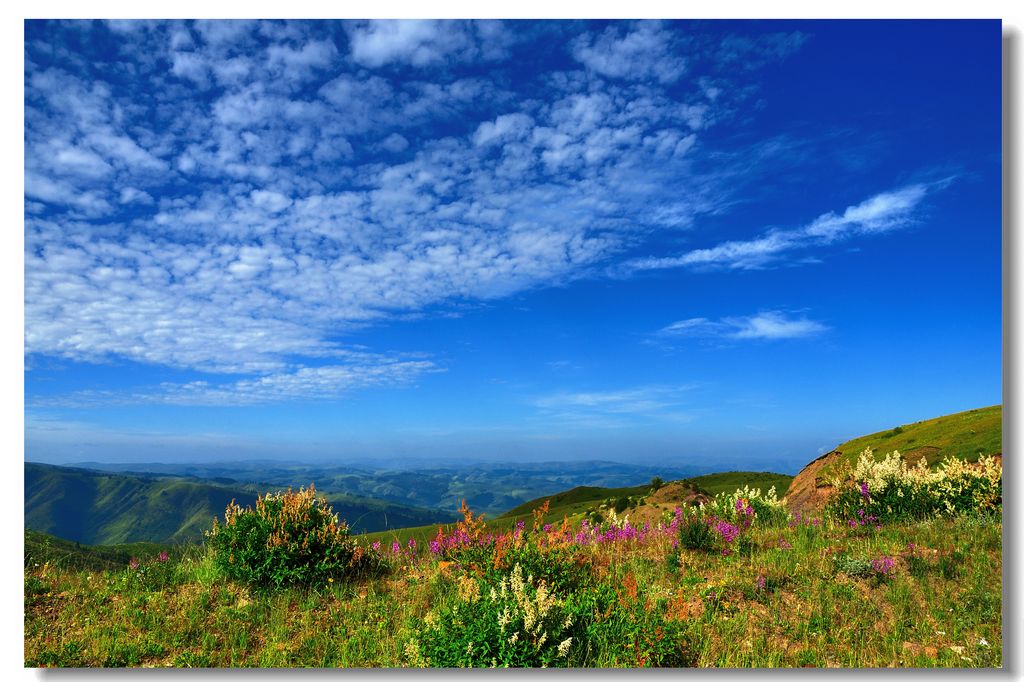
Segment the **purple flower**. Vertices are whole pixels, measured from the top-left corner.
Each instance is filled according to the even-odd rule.
[[[860,494],[864,500],[870,500],[869,490],[867,481],[860,483]]]
[[[788,542],[785,538],[780,538],[779,543],[778,543],[780,548],[785,549],[792,549],[792,544]]]
[[[756,581],[756,587],[757,591],[764,591],[766,586],[766,580],[763,575],[759,575]]]
[[[140,564],[137,558],[133,556],[131,557],[128,565],[130,569],[134,570],[139,568]]]
[[[719,533],[723,540],[727,543],[733,542],[740,535],[740,529],[735,525],[719,519],[714,525],[714,530]]]
[[[392,553],[395,554],[399,554],[401,551],[401,547],[397,539],[393,541],[392,548]]]
[[[380,541],[374,541],[371,545],[372,549],[376,551],[380,551],[381,545]]]
[[[158,556],[158,561],[162,563],[163,563],[169,560],[169,556],[167,552],[162,550]]]
[[[546,534],[552,530],[552,526],[549,522],[543,526],[543,530]]]
[[[871,560],[871,566],[873,571],[880,576],[889,576],[895,571],[895,562],[893,557],[887,556],[882,556]]]

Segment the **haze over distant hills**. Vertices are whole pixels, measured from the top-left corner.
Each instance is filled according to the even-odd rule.
[[[201,464],[189,463],[84,463],[78,466],[110,472],[189,477],[231,485],[247,485],[259,489],[307,486],[313,481],[321,492],[353,495],[392,503],[453,511],[459,508],[463,499],[475,511],[491,514],[501,513],[527,500],[579,485],[610,487],[629,486],[647,482],[656,475],[665,479],[689,477],[704,471],[697,466],[645,466],[603,461],[524,463],[468,463],[462,466],[450,465],[430,467],[376,468],[310,463],[287,464],[279,462],[254,461]]]

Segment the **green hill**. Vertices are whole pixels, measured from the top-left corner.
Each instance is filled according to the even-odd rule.
[[[259,493],[274,490],[274,486],[240,485],[225,485],[170,476],[124,475],[33,463],[25,463],[25,527],[82,543],[107,545],[135,542],[179,542],[201,538],[203,531],[209,529],[214,516],[221,516],[232,498],[242,506],[253,505]],[[456,517],[452,513],[401,505],[342,494],[328,494],[328,499],[339,516],[349,522],[354,532],[372,531],[450,521]]]
[[[502,514],[499,518],[516,517],[531,515],[533,510],[549,501],[549,514],[560,519],[564,515],[571,515],[590,510],[596,503],[612,498],[618,498],[632,496],[641,496],[651,491],[650,483],[638,486],[613,488],[590,486],[579,486],[563,492],[537,498],[526,502]]]
[[[776,489],[777,494],[781,499],[794,476],[769,472],[741,472],[733,471],[711,474],[685,479],[685,482],[689,483],[706,492],[712,497],[720,493],[731,493],[746,486],[752,489],[759,488],[765,494],[773,485]]]
[[[26,528],[24,532],[25,547],[24,552],[25,568],[32,568],[46,564],[62,569],[98,571],[123,569],[133,556],[144,561],[150,561],[159,555],[160,551],[167,551],[172,558],[177,559],[183,551],[197,552],[198,547],[185,545],[163,545],[155,543],[144,542],[103,546],[90,546]]]
[[[1002,405],[995,405],[898,426],[887,430],[859,437],[839,445],[836,449],[842,455],[831,460],[819,473],[819,477],[827,476],[844,464],[854,465],[863,449],[870,447],[878,458],[897,449],[908,462],[912,463],[923,457],[934,467],[947,457],[953,456],[975,462],[981,456],[1002,453]]]

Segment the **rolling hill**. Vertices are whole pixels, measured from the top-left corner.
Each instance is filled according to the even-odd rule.
[[[136,542],[179,542],[199,539],[210,526],[213,517],[222,515],[227,504],[233,499],[242,506],[255,504],[258,493],[275,490],[276,486],[230,485],[171,476],[118,474],[32,463],[25,463],[25,527],[80,543],[109,545]],[[337,515],[348,521],[354,532],[369,531],[450,521],[456,517],[451,513],[336,493],[326,495]]]
[[[810,462],[792,481],[786,493],[786,501],[791,510],[819,510],[829,499],[833,489],[829,481],[853,468],[861,452],[870,446],[877,459],[897,449],[907,462],[912,464],[924,457],[931,468],[937,466],[948,456],[976,462],[981,456],[1002,454],[1002,405],[996,405],[943,416],[900,426],[853,439],[839,445],[832,451]]]

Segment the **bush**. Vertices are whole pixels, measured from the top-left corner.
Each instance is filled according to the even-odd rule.
[[[574,647],[570,654],[570,663],[577,666],[622,667],[695,667],[698,658],[690,640],[684,611],[680,609],[680,600],[652,599],[642,590],[631,574],[627,574],[619,587],[604,582],[591,590],[575,593],[567,599],[566,608],[574,622]]]
[[[544,583],[528,575],[524,578],[522,567],[516,564],[509,575],[494,582],[463,576],[459,579],[458,596],[453,602],[427,614],[417,642],[406,649],[410,664],[438,667],[566,667],[575,639],[568,633],[573,624],[572,619],[565,611],[564,604]]]
[[[790,522],[790,516],[782,501],[778,499],[774,485],[764,495],[759,488],[752,489],[745,486],[737,489],[732,493],[719,493],[709,505],[710,510],[717,516],[731,520],[741,520],[737,511],[748,508],[752,509],[759,527],[778,528],[784,527]]]
[[[974,464],[955,458],[946,459],[936,470],[929,469],[925,460],[921,459],[915,467],[908,467],[897,450],[877,461],[870,448],[861,453],[852,477],[853,484],[837,481],[840,491],[830,504],[828,510],[833,517],[841,519],[851,518],[860,511],[886,520],[907,519],[921,519],[937,515],[988,514],[1001,514],[1001,466],[994,458],[984,457]]]
[[[215,518],[213,529],[207,533],[215,564],[230,578],[256,585],[272,585],[301,584],[314,586],[368,572],[379,567],[377,560],[368,554],[349,537],[347,524],[339,521],[324,497],[317,498],[312,485],[305,491],[268,494],[258,498],[255,509],[248,507],[243,509],[233,502],[226,508],[224,525],[219,525]]]
[[[706,520],[697,513],[691,512],[684,515],[680,521],[678,527],[680,547],[691,550],[706,551],[712,551],[716,545],[716,538],[714,532]]]

